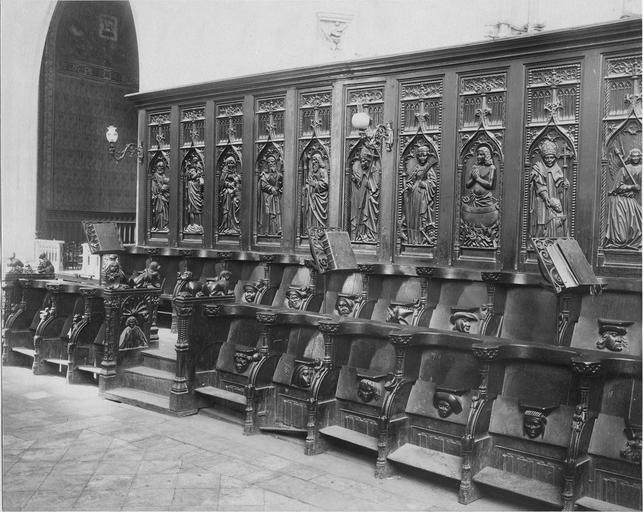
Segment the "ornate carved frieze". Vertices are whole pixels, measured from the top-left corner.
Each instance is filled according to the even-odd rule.
[[[456,254],[495,259],[495,253],[499,253],[502,205],[502,185],[504,162],[503,152],[506,111],[506,73],[494,73],[496,74],[465,77],[460,78],[460,113],[459,117],[460,151],[457,176],[458,192],[456,211],[458,234],[454,242]]]
[[[544,67],[535,66],[527,70],[527,117],[525,129],[525,163],[522,217],[521,260],[533,260],[533,255],[528,255],[530,248],[528,243],[529,237],[559,237],[574,236],[574,231],[577,185],[577,145],[580,109],[581,65],[577,63]]]
[[[183,109],[181,113],[181,129],[180,134],[182,147],[204,147],[205,107],[196,107],[198,108]]]
[[[150,114],[148,119],[149,141],[148,145],[152,150],[165,149],[169,149],[170,141],[170,115],[169,110],[165,112],[159,112]]]
[[[607,59],[604,74],[602,167],[601,179],[600,232],[599,263],[609,265],[610,263],[640,267],[640,257],[642,240],[641,183],[641,55],[631,55]]]

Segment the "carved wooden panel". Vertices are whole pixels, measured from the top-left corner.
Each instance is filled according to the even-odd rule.
[[[454,239],[454,253],[460,258],[486,259],[495,262],[500,255],[500,237],[502,221],[502,187],[504,164],[504,136],[506,121],[507,76],[504,71],[490,74],[469,76],[461,76],[459,82],[459,111],[458,124],[459,138],[458,142],[459,153],[456,182],[455,225],[457,235]]]
[[[170,121],[170,111],[152,112],[148,116],[148,184],[149,210],[147,218],[147,237],[166,237],[169,232],[169,216],[170,202],[173,196],[170,186],[169,168],[170,162],[170,143],[169,139]]]
[[[440,153],[441,143],[443,79],[441,78],[400,83],[400,120],[398,182],[397,205],[397,252],[411,252],[430,253],[436,245],[439,207],[440,163]]]
[[[194,240],[201,241],[203,234],[203,221],[206,181],[204,155],[205,145],[204,141],[205,107],[198,107],[181,109],[180,140],[182,159],[179,177],[182,191],[181,200],[181,219],[182,239],[187,240]]]
[[[412,440],[413,444],[425,448],[457,456],[461,456],[461,440],[455,436],[451,436],[443,433],[430,430],[423,429],[413,426],[412,429]]]
[[[351,411],[341,409],[340,414],[341,422],[342,426],[348,429],[375,437],[378,435],[378,425],[375,419],[362,416],[355,414]]]
[[[255,178],[257,186],[256,229],[254,233],[255,243],[262,243],[278,244],[281,238],[283,228],[282,221],[282,203],[284,175],[287,171],[284,167],[284,130],[285,96],[256,99],[255,114],[256,131],[257,137],[255,144],[256,157],[255,166]]]
[[[636,267],[640,268],[642,218],[641,209],[641,54],[607,58],[604,64],[603,75],[603,107],[602,134],[603,138],[600,183],[601,198],[599,215],[600,231],[599,264]]]
[[[344,226],[350,235],[351,241],[362,244],[376,246],[379,242],[380,195],[382,171],[381,167],[382,141],[370,131],[383,124],[384,96],[384,87],[379,87],[347,89],[346,102],[346,121],[344,195]],[[370,117],[370,127],[362,133],[352,126],[351,120],[354,113],[367,112]]]
[[[577,186],[577,153],[580,107],[581,81],[581,63],[559,63],[551,66],[535,66],[528,68],[527,73],[524,180],[520,254],[521,261],[535,262],[534,253],[529,241],[530,237],[547,237],[574,236]]]
[[[299,160],[297,180],[297,236],[299,244],[304,239],[308,238],[308,229],[313,228],[322,228],[328,226],[329,181],[330,170],[329,166],[330,152],[331,108],[332,93],[329,89],[299,94],[298,150]]]
[[[561,462],[551,458],[535,456],[531,453],[498,446],[497,451],[494,455],[496,466],[506,472],[511,473],[528,478],[545,482],[558,487],[562,484],[563,476],[563,470]]]
[[[217,240],[223,241],[228,240],[237,241],[241,233],[240,229],[242,170],[243,129],[243,106],[241,100],[237,102],[218,105],[216,120],[216,155],[215,208],[215,226],[217,226]]]

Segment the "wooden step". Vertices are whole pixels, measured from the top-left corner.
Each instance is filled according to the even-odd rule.
[[[76,367],[76,369],[83,372],[91,373],[99,375],[101,375],[103,371],[102,368],[89,365],[80,365]]]
[[[226,401],[245,406],[247,402],[245,396],[232,392],[225,390],[212,386],[205,386],[193,389],[196,393],[217,399]]]
[[[43,360],[45,361],[45,362],[56,365],[63,366],[67,367],[69,365],[69,361],[66,359],[48,358]]]
[[[16,348],[12,348],[12,351],[29,357],[34,358],[35,351],[32,349],[24,347],[14,347]]]
[[[473,478],[474,482],[534,499],[561,508],[563,504],[562,499],[562,489],[557,486],[490,467],[486,467],[476,474]]]
[[[377,438],[342,427],[340,426],[334,425],[320,429],[320,433],[325,436],[330,437],[372,450],[377,452]]]
[[[576,509],[581,510],[606,511],[613,511],[618,512],[625,511],[632,512],[638,509],[633,509],[593,498],[589,497],[582,497],[576,501]]]
[[[206,407],[199,409],[198,414],[206,416],[218,420],[223,421],[237,425],[244,425],[245,415],[244,411],[223,407]]]
[[[462,458],[461,457],[425,448],[411,444],[405,444],[387,456],[388,460],[425,471],[431,473],[460,481],[461,477]]]
[[[274,425],[270,426],[260,426],[258,430],[266,432],[297,433],[303,433],[303,434],[307,433],[307,429],[293,427],[285,425]]]
[[[134,388],[168,397],[175,377],[174,373],[167,371],[145,366],[137,366],[126,369],[122,372],[123,382],[122,386]]]
[[[120,387],[104,392],[103,398],[110,400],[127,404],[158,412],[166,413],[170,413],[169,408],[169,397],[153,393],[138,389]]]

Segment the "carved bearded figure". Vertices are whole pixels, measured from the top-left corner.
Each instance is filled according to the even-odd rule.
[[[281,234],[281,198],[283,186],[283,174],[280,168],[280,163],[275,156],[269,155],[266,159],[259,180],[259,186],[261,194],[261,199],[259,225],[259,233],[266,235],[277,235]]]
[[[641,249],[642,243],[642,213],[640,193],[641,187],[641,150],[636,148],[631,150],[625,160],[621,160],[621,164],[614,179],[612,190],[608,192],[609,200],[609,209],[605,239],[605,247],[624,249]]]
[[[536,237],[557,237],[568,236],[566,213],[566,193],[569,186],[569,182],[558,164],[557,149],[556,144],[551,141],[545,141],[540,146],[542,161],[538,161],[533,164],[530,177],[531,195],[530,218],[530,235]]]
[[[353,184],[351,198],[351,235],[354,240],[360,242],[376,242],[378,234],[379,200],[381,176],[379,162],[372,150],[363,146],[359,154],[359,158],[353,161],[351,179]]]
[[[304,204],[304,213],[305,223],[303,232],[307,232],[307,228],[318,227],[325,227],[327,222],[328,214],[328,172],[321,153],[314,153],[311,158],[309,172],[303,188]]]
[[[151,231],[156,232],[163,231],[167,231],[169,220],[169,203],[170,199],[169,178],[165,173],[166,169],[166,163],[162,160],[158,160],[155,165],[151,180],[151,191],[152,213]]]
[[[219,194],[220,204],[220,213],[219,232],[222,234],[238,234],[240,231],[239,213],[240,205],[240,194],[241,178],[238,169],[237,161],[234,157],[230,156],[225,159],[221,174],[221,182]]]
[[[422,145],[416,151],[416,164],[409,172],[405,182],[403,195],[407,242],[411,244],[420,245],[430,243],[429,228],[435,226],[432,210],[437,186],[437,177],[432,165],[429,164],[430,151],[428,146]]]

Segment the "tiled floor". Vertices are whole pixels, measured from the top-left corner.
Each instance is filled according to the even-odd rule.
[[[79,385],[71,386],[60,376],[34,376],[28,368],[2,367],[3,468],[3,510],[266,510],[279,511],[328,510],[458,510],[477,511],[526,510],[520,504],[484,498],[468,506],[458,505],[456,489],[407,476],[378,480],[372,477],[373,461],[333,450],[314,457],[303,456],[303,442],[266,435],[243,436],[240,426],[197,415],[183,418],[176,418],[101,399],[95,387]]]

